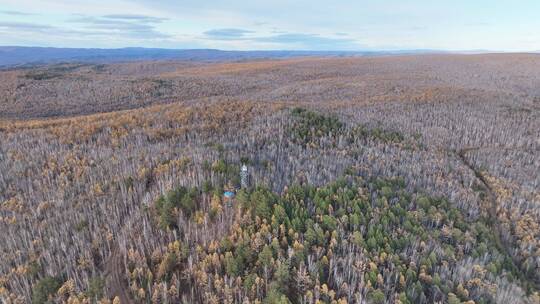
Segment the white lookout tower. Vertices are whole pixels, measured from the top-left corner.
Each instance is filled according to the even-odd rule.
[[[248,173],[248,169],[246,165],[244,163],[241,168],[240,175],[241,188],[243,189],[247,189],[248,187],[249,182],[248,179],[249,178]]]

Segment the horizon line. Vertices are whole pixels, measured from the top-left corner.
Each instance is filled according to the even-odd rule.
[[[195,51],[199,50],[232,52],[290,52],[335,53],[376,53],[385,52],[389,53],[398,52],[414,52],[437,53],[460,54],[506,54],[533,53],[539,53],[540,50],[501,50],[479,49],[466,49],[456,50],[429,48],[390,48],[370,49],[348,50],[326,50],[304,49],[295,50],[291,49],[248,49],[244,50],[232,49],[210,48],[169,48],[157,47],[135,46],[111,47],[75,47],[53,46],[46,46],[2,45],[0,43],[0,48],[31,48],[54,49],[92,50],[123,50],[127,49],[154,50],[185,51]]]

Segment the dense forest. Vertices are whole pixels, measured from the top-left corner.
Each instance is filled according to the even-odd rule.
[[[146,62],[104,65],[66,64],[1,71],[0,126],[0,303],[463,303],[540,303],[540,57],[532,55],[493,55],[471,56],[442,55],[371,58],[317,58],[226,63]],[[247,180],[242,188],[240,167],[248,168]]]

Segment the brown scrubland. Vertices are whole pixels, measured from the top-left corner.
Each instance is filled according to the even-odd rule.
[[[107,64],[60,64],[0,70],[0,303],[540,303],[540,56],[531,54],[485,54],[323,58],[305,58],[214,63],[150,61]],[[241,164],[249,169],[249,187],[239,189]],[[232,202],[226,202],[222,192],[236,188]]]

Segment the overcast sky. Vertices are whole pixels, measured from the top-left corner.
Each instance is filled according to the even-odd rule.
[[[540,0],[455,0],[451,1],[423,0],[349,0],[345,1],[335,0],[165,0],[0,0],[0,45],[115,48],[119,47],[212,48],[236,50],[284,49],[291,50],[365,50],[426,49],[453,50],[531,51],[540,51]]]

